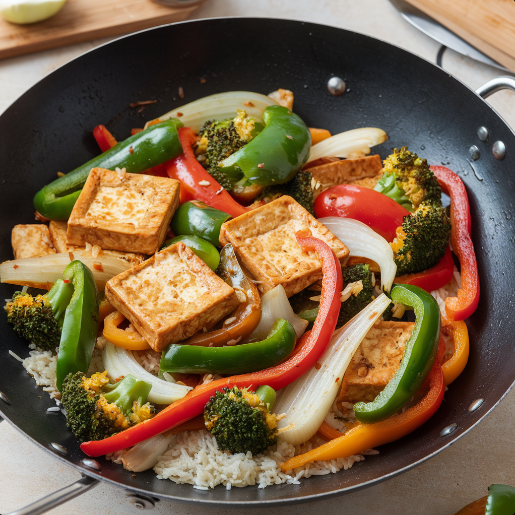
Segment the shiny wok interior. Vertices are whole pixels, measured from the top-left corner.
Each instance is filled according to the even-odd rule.
[[[1,414],[39,445],[82,472],[150,495],[177,500],[233,505],[305,501],[351,491],[391,477],[434,455],[468,431],[498,403],[515,381],[515,354],[512,350],[511,318],[515,277],[512,252],[515,236],[513,199],[514,195],[515,136],[501,118],[477,95],[437,66],[394,46],[360,34],[321,25],[274,19],[217,19],[188,22],[137,33],[95,49],[53,72],[16,101],[0,118],[0,260],[13,259],[9,236],[15,223],[34,223],[33,193],[55,178],[57,171],[67,172],[99,153],[91,130],[101,122],[121,140],[128,135],[131,129],[179,105],[210,94],[233,90],[249,90],[266,94],[280,87],[293,90],[295,97],[294,109],[310,126],[326,128],[335,133],[368,125],[385,129],[390,140],[375,149],[384,158],[392,147],[407,145],[433,164],[445,164],[461,175],[468,189],[473,219],[472,236],[475,243],[482,287],[480,305],[468,324],[472,344],[468,366],[445,395],[445,402],[430,421],[405,439],[382,447],[379,455],[369,457],[348,471],[302,480],[300,485],[282,485],[259,489],[255,487],[202,491],[156,478],[152,470],[134,476],[119,466],[99,458],[102,469],[99,474],[81,464],[83,456],[61,413],[45,413],[54,402],[38,388],[19,363],[7,354],[8,348],[25,358],[28,345],[9,328],[3,315],[0,319],[2,366],[0,389],[11,400],[10,406],[0,400]],[[348,91],[336,98],[327,91],[326,83],[333,74],[346,80]],[[497,161],[491,153],[492,142],[502,140],[508,149],[505,160]],[[129,106],[130,102],[158,99],[141,113]],[[468,150],[472,144],[480,147],[481,159],[472,162]],[[480,141],[476,130],[483,125],[490,131],[489,141]],[[11,297],[15,287],[1,284],[0,299]],[[57,441],[69,450],[64,457],[48,445]],[[443,428],[455,422],[457,429],[447,437],[439,436]],[[485,398],[480,409],[469,413],[469,405],[478,398]],[[178,87],[184,89],[184,100],[179,100]]]

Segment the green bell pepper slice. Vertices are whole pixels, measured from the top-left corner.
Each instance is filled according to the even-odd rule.
[[[217,249],[214,245],[200,237],[192,235],[181,235],[169,240],[165,241],[161,247],[161,250],[170,246],[178,242],[182,242],[193,251],[196,255],[202,259],[211,270],[215,271],[220,263],[220,255]]]
[[[177,235],[192,235],[197,236],[206,240],[216,247],[221,247],[219,240],[220,230],[223,223],[232,217],[223,211],[207,206],[203,201],[193,200],[182,204],[176,211],[172,219],[171,224],[172,231]]]
[[[515,512],[515,488],[507,485],[497,484],[492,484],[489,488],[489,492],[486,505],[485,515],[513,515]]]
[[[410,285],[399,285],[395,284],[391,291],[391,297],[393,301],[413,308],[416,316],[415,326],[405,348],[400,366],[395,375],[389,382],[381,393],[371,402],[367,403],[361,402],[354,405],[355,416],[360,422],[371,424],[386,419],[405,406],[419,389],[432,367],[438,348],[440,336],[440,311],[437,302],[429,293],[418,287]]]
[[[232,177],[238,176],[246,179],[251,183],[265,186],[285,183],[291,180],[308,159],[311,145],[311,134],[308,128],[301,118],[285,107],[277,105],[266,107],[263,116],[265,127],[253,140],[219,164],[220,171]]]
[[[81,371],[87,374],[96,340],[98,324],[99,307],[95,282],[91,270],[80,261],[75,259],[66,267],[63,273],[63,283],[74,289],[65,312],[56,366],[57,387],[60,391],[65,376]]]
[[[223,347],[209,347],[189,345],[171,344],[166,348],[162,354],[159,373],[188,373],[203,374],[208,373],[233,375],[253,372],[271,367],[279,363],[292,352],[296,340],[295,331],[289,322],[283,319],[277,319],[273,325],[266,339],[259,342]]]
[[[176,130],[184,125],[178,119],[171,119],[152,126],[119,143],[110,149],[42,188],[34,197],[34,206],[39,213],[46,218],[54,220],[64,220],[68,219],[92,168],[100,167],[111,170],[125,168],[128,173],[138,173],[163,163],[180,155],[183,151]]]

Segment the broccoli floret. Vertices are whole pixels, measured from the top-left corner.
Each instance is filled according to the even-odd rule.
[[[402,226],[397,229],[397,238],[390,244],[395,254],[395,262],[397,266],[397,275],[420,272],[436,265],[445,252],[450,236],[451,224],[444,208],[424,202],[418,208],[413,214],[404,217]]]
[[[7,320],[19,335],[27,339],[43,350],[53,350],[60,345],[61,333],[65,312],[73,294],[73,286],[60,279],[54,285],[50,291],[43,295],[33,296],[25,292],[15,292],[11,300],[5,307],[7,314]]]
[[[67,424],[71,429],[79,442],[104,439],[129,427],[150,418],[154,415],[154,407],[146,401],[152,385],[128,375],[116,383],[110,383],[106,372],[93,374],[89,379],[82,371],[66,377],[63,384],[61,401],[66,411]]]
[[[413,211],[412,201],[406,196],[403,189],[398,186],[396,181],[397,176],[393,173],[384,172],[374,188],[374,190],[386,195],[409,211]]]
[[[256,394],[245,389],[231,388],[233,389],[224,388],[222,392],[218,391],[205,406],[204,413],[205,426],[216,438],[218,446],[221,450],[227,450],[233,453],[246,453],[250,451],[253,455],[262,452],[271,446],[277,443],[277,416],[269,412],[266,405]]]
[[[303,171],[301,170],[287,183],[279,185],[266,186],[256,200],[264,199],[266,203],[270,202],[284,195],[289,195],[295,200],[311,214],[315,217],[314,210],[314,198],[312,186],[313,175],[308,171]]]
[[[346,301],[342,302],[338,319],[337,328],[344,325],[368,305],[374,298],[373,294],[372,275],[368,264],[359,263],[342,269],[343,282],[344,286],[344,291],[348,286],[352,284],[350,295]]]
[[[375,189],[385,194],[398,201],[395,196],[401,193],[392,188],[389,193],[386,187],[392,179],[388,179],[389,175],[393,174],[398,188],[403,191],[405,195],[411,202],[414,209],[418,208],[422,203],[428,203],[437,206],[441,206],[441,199],[442,191],[437,179],[430,169],[426,159],[419,158],[416,153],[410,152],[406,147],[402,147],[400,150],[396,149],[383,163],[384,174],[388,174],[385,179],[386,184],[383,187],[379,181]],[[399,199],[405,202],[401,195]]]

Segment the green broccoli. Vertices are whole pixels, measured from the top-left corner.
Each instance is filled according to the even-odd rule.
[[[261,453],[269,447],[277,443],[277,416],[269,412],[267,405],[258,395],[247,390],[234,387],[232,389],[224,388],[222,392],[218,391],[207,403],[204,410],[204,417],[206,429],[212,433],[216,438],[218,446],[221,450],[227,450],[233,453],[246,453],[250,451],[253,455]]]
[[[401,275],[420,272],[436,265],[445,252],[450,237],[451,225],[445,209],[440,206],[424,202],[418,208],[412,215],[404,217],[402,227],[397,229],[397,238],[390,244],[395,254],[395,262],[397,266],[397,275]]]
[[[411,200],[406,196],[404,190],[397,185],[397,176],[393,173],[384,172],[383,174],[376,184],[374,190],[386,195],[412,213],[413,209]]]
[[[129,427],[150,418],[154,415],[154,407],[146,401],[152,385],[128,375],[116,383],[110,383],[106,372],[93,374],[89,379],[82,371],[67,376],[63,382],[61,401],[66,411],[67,424],[71,429],[79,442],[104,439]]]
[[[266,203],[270,202],[284,195],[289,195],[295,200],[311,214],[315,217],[314,210],[314,198],[312,186],[313,175],[308,171],[304,171],[300,170],[289,182],[284,184],[265,187],[257,199],[258,200],[264,199]]]
[[[437,206],[441,206],[441,199],[442,191],[437,179],[429,167],[426,159],[419,158],[416,153],[410,152],[407,147],[403,147],[399,150],[395,148],[393,152],[383,163],[384,178],[379,181],[374,189],[389,196],[402,205],[406,205],[406,197],[411,201],[412,209],[416,209],[423,203],[428,203]],[[394,178],[398,189],[394,188],[392,184]],[[391,177],[392,173],[394,176],[393,180]],[[403,190],[405,197],[403,197],[402,192]]]
[[[34,296],[24,292],[15,292],[11,300],[5,307],[7,314],[7,320],[19,335],[29,340],[41,349],[54,351],[60,344],[61,333],[65,312],[73,293],[73,286],[59,279],[47,294]]]
[[[368,305],[374,298],[373,294],[372,273],[368,264],[359,263],[348,267],[344,267],[342,270],[344,292],[348,285],[354,284],[351,288],[350,295],[346,300],[342,302],[338,319],[337,328],[344,325]]]

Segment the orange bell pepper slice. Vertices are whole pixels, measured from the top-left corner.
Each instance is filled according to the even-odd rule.
[[[314,145],[330,137],[331,137],[331,134],[328,130],[324,129],[313,128],[309,128],[309,130],[311,134],[312,141],[312,145]]]
[[[469,353],[469,338],[467,326],[464,321],[451,321],[444,317],[442,317],[442,330],[445,334],[449,334],[452,336],[454,343],[454,352],[451,358],[442,365],[442,369],[444,376],[445,384],[448,385],[454,381],[463,371],[468,361]]]
[[[128,329],[124,330],[118,327],[125,319],[124,315],[117,311],[114,311],[105,318],[104,323],[103,336],[114,345],[129,350],[146,350],[152,348],[135,329],[129,330]]]

